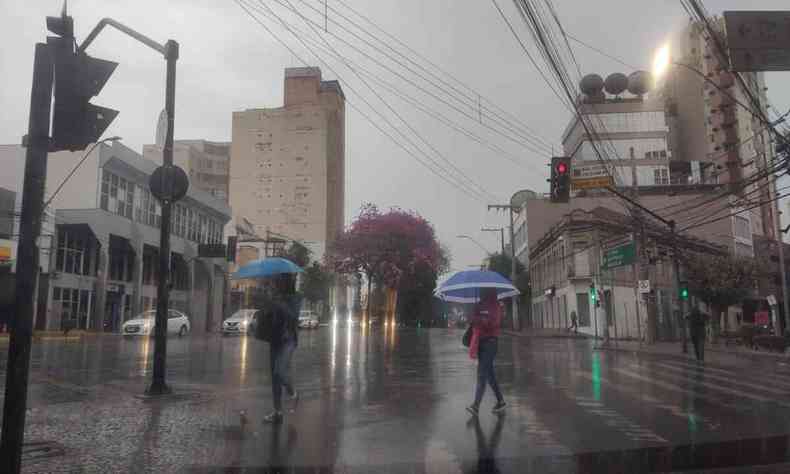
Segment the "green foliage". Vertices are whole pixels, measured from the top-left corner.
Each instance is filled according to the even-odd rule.
[[[310,302],[314,303],[327,300],[329,297],[329,293],[333,280],[333,275],[316,262],[311,263],[313,264],[306,267],[302,277],[302,292],[305,299]]]
[[[688,282],[688,291],[707,304],[719,308],[726,308],[740,303],[752,293],[758,274],[758,267],[753,259],[730,256],[723,256],[697,255],[690,258],[686,263],[686,274]]]
[[[290,260],[302,268],[306,268],[310,261],[311,251],[305,246],[299,243],[294,241],[288,249],[284,252],[282,256]]]
[[[509,255],[500,252],[489,255],[488,270],[497,272],[509,280],[511,275],[511,258]],[[522,294],[529,294],[529,277],[525,267],[520,261],[516,260],[516,270],[517,274],[516,279],[513,283]]]

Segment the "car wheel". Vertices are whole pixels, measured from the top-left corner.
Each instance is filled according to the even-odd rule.
[[[186,325],[182,325],[179,331],[178,336],[181,337],[185,336],[188,332]]]

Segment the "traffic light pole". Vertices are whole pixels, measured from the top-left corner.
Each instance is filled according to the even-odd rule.
[[[678,303],[677,307],[679,312],[679,318],[678,322],[681,335],[682,351],[684,354],[688,352],[687,341],[687,326],[685,317],[686,313],[686,299],[680,295],[681,288],[680,267],[678,255],[679,252],[676,240],[676,225],[674,220],[670,220],[668,224],[670,228],[673,247],[672,253],[673,257],[673,271],[675,275],[674,281],[675,289],[675,296],[677,299]]]
[[[38,242],[41,231],[49,139],[49,132],[53,79],[53,66],[48,45],[39,42],[35,47],[31,98],[20,224],[19,241],[16,266],[16,296],[14,317],[11,322],[3,412],[2,437],[0,444],[0,460],[5,472],[18,473],[21,469],[21,456],[24,434],[35,293],[39,270],[39,255]]]
[[[160,234],[159,270],[160,277],[158,282],[155,333],[153,373],[152,384],[146,392],[150,395],[169,394],[170,390],[166,383],[167,328],[168,320],[170,272],[170,230],[172,201],[166,198],[162,203],[162,212]],[[166,79],[165,110],[168,123],[163,152],[163,167],[167,169],[173,167],[174,112],[176,64],[179,53],[179,47],[177,42],[169,40],[166,45],[164,54],[167,62]]]
[[[166,383],[166,365],[167,343],[166,335],[169,304],[170,264],[170,241],[171,213],[173,198],[171,189],[165,189],[165,196],[170,192],[170,197],[162,199],[162,211],[160,231],[159,270],[160,275],[157,290],[157,304],[155,322],[154,360],[152,382],[146,393],[150,395],[160,395],[169,393],[170,389]],[[165,108],[168,124],[163,153],[163,161],[164,175],[172,177],[173,157],[174,115],[176,64],[179,54],[179,44],[171,39],[163,45],[110,18],[103,18],[80,45],[78,51],[83,52],[95,39],[105,26],[109,25],[128,35],[163,55],[167,62],[166,77]]]

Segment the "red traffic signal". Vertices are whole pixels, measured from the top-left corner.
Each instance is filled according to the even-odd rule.
[[[570,180],[570,158],[566,157],[553,157],[551,162],[550,193],[550,201],[556,203],[566,203],[569,201],[571,185]]]
[[[556,170],[558,174],[562,174],[560,175],[567,173],[568,169],[566,164],[563,162],[559,162],[561,163],[557,164]]]

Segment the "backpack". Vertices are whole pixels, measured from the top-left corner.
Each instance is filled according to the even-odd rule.
[[[260,340],[271,343],[275,331],[274,324],[275,317],[270,307],[259,312],[257,319],[257,323],[255,326],[254,336]]]

